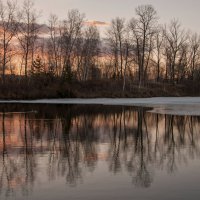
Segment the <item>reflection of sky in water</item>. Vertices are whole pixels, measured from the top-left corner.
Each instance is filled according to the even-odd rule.
[[[0,128],[1,132],[0,139],[0,199],[8,199],[46,199],[166,199],[198,199],[200,192],[199,188],[200,180],[199,168],[200,164],[199,134],[200,118],[188,116],[156,115],[137,108],[96,106],[49,106],[45,107],[31,106],[39,112],[26,113],[30,106],[24,107],[22,113],[17,112],[23,108],[12,106],[9,110],[3,109],[7,112],[15,112],[6,115],[2,114],[0,118]]]

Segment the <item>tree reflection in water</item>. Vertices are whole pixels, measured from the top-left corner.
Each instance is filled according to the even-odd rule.
[[[134,185],[138,187],[150,187],[154,179],[156,170],[164,170],[170,173],[175,173],[183,163],[187,163],[191,159],[198,158],[200,154],[199,143],[200,117],[182,116],[158,115],[147,112],[147,109],[139,109],[127,107],[87,106],[36,106],[31,105],[21,106],[17,105],[9,106],[4,105],[0,107],[2,112],[0,128],[1,132],[0,141],[0,150],[1,154],[0,169],[0,196],[6,196],[14,194],[19,188],[23,195],[28,195],[34,187],[34,184],[40,179],[39,172],[40,166],[44,167],[47,174],[42,176],[48,177],[48,181],[53,181],[61,177],[65,177],[66,183],[71,186],[75,186],[79,183],[84,181],[85,174],[88,172],[95,172],[99,160],[105,162],[110,172],[116,174],[126,171],[130,176]],[[32,110],[36,110],[39,112],[26,112]],[[12,113],[14,112],[20,111],[22,113]]]

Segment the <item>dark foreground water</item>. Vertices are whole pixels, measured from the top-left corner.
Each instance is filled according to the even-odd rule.
[[[200,117],[160,115],[149,113],[147,109],[117,106],[113,107],[103,106],[67,106],[45,105],[0,105],[0,199],[23,200],[72,200],[76,199],[85,200],[126,200],[131,199],[142,200],[173,199],[188,200],[200,198]]]

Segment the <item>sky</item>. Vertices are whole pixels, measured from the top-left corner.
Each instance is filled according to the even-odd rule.
[[[152,4],[157,11],[161,23],[165,23],[169,22],[172,18],[179,19],[184,27],[196,32],[200,33],[200,0],[32,0],[35,2],[35,6],[38,10],[42,11],[40,22],[42,23],[47,22],[49,17],[50,13],[57,14],[61,19],[65,17],[68,10],[73,9],[77,9],[81,12],[86,14],[86,19],[91,20],[95,20],[99,21],[108,22],[113,18],[117,17],[117,16],[129,19],[135,15],[134,10],[138,5],[147,4]],[[23,0],[17,0],[17,2],[23,2]]]

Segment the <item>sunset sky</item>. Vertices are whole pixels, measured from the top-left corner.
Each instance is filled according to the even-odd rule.
[[[145,4],[152,4],[157,11],[160,18],[160,23],[167,23],[170,19],[174,18],[178,18],[182,23],[184,27],[200,33],[200,21],[199,23],[200,15],[199,9],[200,7],[200,0],[190,0],[192,1],[186,0],[33,0],[38,10],[42,11],[42,16],[40,20],[41,23],[47,22],[50,14],[51,13],[57,14],[61,19],[64,18],[68,10],[76,8],[80,10],[80,12],[85,13],[88,20],[95,20],[99,21],[108,22],[113,18],[119,16],[128,19],[134,16],[134,10],[138,5]],[[25,0],[17,0],[17,2],[22,2]]]
[[[168,21],[173,18],[179,18],[182,23],[186,28],[190,28],[191,30],[200,32],[200,21],[199,23],[200,15],[200,10],[199,12],[200,4],[200,0],[190,0],[192,1],[186,0],[35,0],[35,4],[37,8],[43,11],[41,21],[46,21],[49,15],[49,13],[53,13],[57,14],[60,18],[64,18],[67,11],[69,9],[77,8],[82,12],[86,13],[87,19],[92,20],[104,21],[109,22],[113,18],[118,16],[127,18],[127,19],[133,16],[135,7],[142,4],[152,4],[157,11],[160,17],[160,21],[164,23]],[[17,0],[22,1],[24,0]]]

